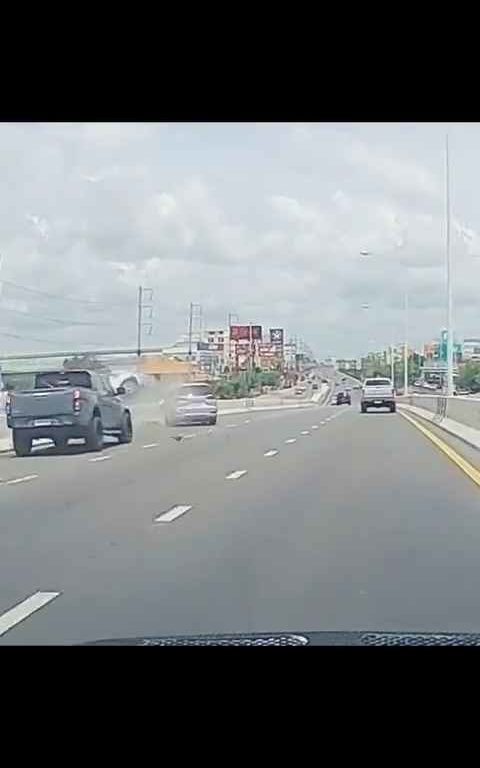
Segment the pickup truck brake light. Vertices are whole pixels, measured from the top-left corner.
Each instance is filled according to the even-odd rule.
[[[73,393],[73,409],[76,414],[80,411],[81,406],[80,391],[76,388]]]

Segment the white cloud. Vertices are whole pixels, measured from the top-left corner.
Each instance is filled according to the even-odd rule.
[[[425,158],[425,139],[405,145],[401,131],[386,125],[379,144],[379,128],[289,124],[175,125],[105,124],[4,124],[0,125],[0,253],[4,256],[2,278],[60,296],[51,300],[4,285],[3,299],[24,304],[33,314],[70,313],[77,321],[93,316],[113,322],[91,337],[110,344],[134,342],[136,289],[140,281],[154,289],[155,317],[153,342],[168,343],[185,330],[189,301],[200,302],[211,324],[223,323],[229,310],[238,312],[242,319],[287,326],[291,333],[302,334],[321,353],[326,347],[338,355],[355,353],[376,324],[389,336],[402,322],[401,290],[408,270],[412,300],[412,326],[420,339],[437,333],[445,313],[444,249],[445,242],[442,182]],[[476,171],[467,164],[463,176],[456,170],[454,227],[456,314],[459,329],[469,322],[480,272],[480,260],[473,259],[480,223],[474,208],[464,215],[476,184]],[[36,323],[23,318],[20,330],[6,312],[1,327],[12,321],[12,331],[35,337]],[[51,328],[51,337],[65,344],[80,338],[81,331]],[[106,305],[69,304],[61,296],[102,300]],[[471,158],[478,148],[464,140],[455,143]],[[20,341],[0,338],[3,348],[20,347]],[[370,303],[373,312],[358,316],[361,303]],[[360,250],[372,251],[374,258],[361,260]]]

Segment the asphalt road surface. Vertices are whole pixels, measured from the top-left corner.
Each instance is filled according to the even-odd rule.
[[[0,458],[0,644],[68,644],[106,638],[146,635],[252,631],[369,630],[480,631],[480,488],[400,413],[376,412],[360,415],[356,391],[351,406],[315,406],[307,409],[223,416],[215,427],[166,428],[155,420],[153,406],[146,421],[139,420],[132,445],[108,445],[100,455],[72,446],[63,455],[47,449],[25,459],[6,454]]]

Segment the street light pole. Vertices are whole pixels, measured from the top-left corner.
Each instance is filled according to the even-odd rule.
[[[454,391],[453,376],[453,321],[452,323],[453,307],[452,276],[452,264],[450,234],[450,184],[449,161],[449,154],[448,135],[447,133],[445,146],[446,152],[445,158],[446,162],[446,262],[447,284],[447,392],[447,396],[452,396]]]

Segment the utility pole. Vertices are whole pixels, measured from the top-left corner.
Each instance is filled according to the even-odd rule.
[[[194,332],[194,324],[197,320],[197,339],[200,340],[202,331],[202,309],[200,304],[191,302],[189,310],[188,337],[188,357],[191,362],[192,356],[192,348]]]
[[[193,316],[193,307],[194,307],[193,303],[190,303],[189,319],[188,334],[188,356],[190,361],[192,357],[192,338]]]
[[[151,320],[153,310],[152,303],[153,293],[152,289],[146,288],[139,286],[138,291],[137,318],[137,356],[141,357],[142,341],[142,332],[145,327],[147,335],[151,335],[152,331],[152,323],[143,323],[144,310],[148,311],[148,319]]]
[[[408,302],[408,293],[409,292],[405,291],[404,299],[405,319],[405,330],[404,353],[404,395],[408,395],[408,342],[409,328],[408,313],[409,309]]]
[[[231,368],[236,369],[236,360],[232,361],[232,346],[234,349],[234,345],[232,345],[232,340],[230,336],[231,331],[230,331],[232,324],[232,320],[235,319],[235,322],[239,323],[239,317],[237,313],[233,313],[229,312],[227,320],[228,324],[227,332],[228,336],[228,366],[231,373]]]
[[[453,376],[453,319],[452,321],[453,309],[452,274],[452,264],[450,234],[450,183],[449,160],[449,152],[448,135],[447,133],[445,146],[446,152],[445,161],[446,159],[446,262],[447,284],[447,392],[447,396],[452,396],[454,391]]]
[[[141,355],[141,346],[142,314],[142,298],[143,290],[142,286],[138,286],[138,294],[137,317],[137,356],[140,357]]]

